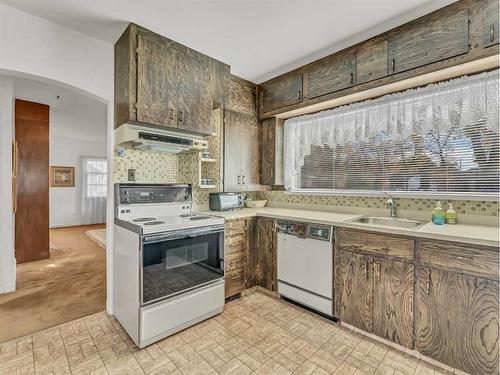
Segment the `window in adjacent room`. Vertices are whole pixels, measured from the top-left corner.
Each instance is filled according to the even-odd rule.
[[[85,159],[84,164],[85,169],[86,187],[86,197],[106,197],[107,193],[107,163],[106,159]]]

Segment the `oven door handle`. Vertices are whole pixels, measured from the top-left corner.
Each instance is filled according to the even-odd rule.
[[[203,235],[219,233],[224,233],[224,226],[222,225],[220,226],[216,226],[210,227],[203,229],[195,229],[185,230],[181,232],[177,232],[160,235],[143,237],[142,242],[143,244],[160,242],[164,241],[181,239],[186,238],[195,238]]]

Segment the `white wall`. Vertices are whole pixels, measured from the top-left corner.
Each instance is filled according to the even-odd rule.
[[[107,104],[107,153],[109,170],[113,171],[113,153],[114,143],[113,120],[113,80],[114,74],[113,45],[87,36],[43,19],[7,6],[0,4],[0,74],[34,78],[41,81],[46,81],[72,89],[93,97]],[[0,251],[0,279],[3,283],[2,287],[11,286],[15,279],[13,238],[8,239],[3,231],[2,236],[2,247]],[[113,233],[112,228],[114,212],[113,200],[108,199],[107,212],[107,293],[107,310],[112,314],[113,277],[112,273],[113,265]],[[12,118],[0,124],[0,134],[2,159],[0,161],[2,171],[7,171],[10,166],[10,143],[12,139],[11,130],[7,130],[12,124]],[[0,196],[2,207],[9,207],[8,197],[12,195],[9,172],[2,176]],[[4,228],[13,225],[12,217],[8,218],[4,213],[0,227]],[[112,173],[108,177],[108,196],[113,196]]]
[[[0,76],[0,176],[0,224],[0,264],[0,293],[13,290],[15,286],[15,261],[11,253],[12,245],[14,239],[13,230],[12,195],[11,190],[12,164],[11,143],[13,136],[13,81],[11,77]]]

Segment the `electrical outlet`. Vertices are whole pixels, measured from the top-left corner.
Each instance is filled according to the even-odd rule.
[[[136,169],[128,169],[128,181],[136,181]]]

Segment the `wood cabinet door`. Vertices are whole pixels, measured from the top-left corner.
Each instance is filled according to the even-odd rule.
[[[229,192],[241,191],[242,159],[242,141],[241,132],[243,131],[244,123],[244,118],[243,114],[225,109],[224,114],[224,172],[223,183],[224,191]]]
[[[414,345],[414,316],[413,312],[414,306],[414,267],[413,263],[400,261],[390,258],[374,257],[373,268],[373,291],[374,295],[373,300],[374,320],[373,333],[380,337],[391,341],[408,348],[413,349]]]
[[[389,73],[397,73],[459,55],[467,53],[469,49],[469,24],[468,20],[469,14],[468,9],[457,12],[453,9],[444,9],[433,14],[409,23],[396,33],[389,37],[388,42],[389,68]]]
[[[137,85],[137,101],[136,105],[137,115],[137,121],[159,125],[164,125],[170,127],[177,127],[177,56],[176,43],[151,35],[138,33]]]
[[[260,180],[261,184],[266,185],[275,185],[275,140],[276,142],[275,135],[276,126],[275,128],[276,118],[271,118],[262,121],[261,126],[261,157]]]
[[[500,33],[499,26],[499,0],[485,0],[484,3],[483,33],[484,37],[484,47],[488,47],[499,43],[499,37]]]
[[[380,78],[387,76],[388,73],[387,68],[387,41],[386,40],[374,44],[372,43],[364,45],[356,51],[356,83],[359,84]]]
[[[326,59],[322,59],[319,63],[312,66],[307,70],[306,78],[307,82],[307,98],[314,98],[350,87],[355,84],[355,72],[356,60],[354,52],[350,51],[346,53],[337,54]]]
[[[373,257],[347,251],[338,250],[336,258],[336,263],[334,275],[334,310],[337,316],[340,320],[352,325],[369,333],[373,333],[373,284],[372,265]]]
[[[416,349],[427,356],[473,375],[498,374],[499,368],[499,296],[499,282],[495,281],[427,267],[422,267],[419,273],[417,309],[417,335]]]
[[[197,133],[208,135],[212,134],[213,130],[210,120],[213,108],[212,99],[213,89],[209,80],[211,69],[209,57],[198,52],[183,46],[180,46],[178,57],[178,128]]]
[[[241,185],[243,191],[257,191],[261,190],[260,179],[260,166],[261,162],[260,145],[260,125],[256,116],[252,116],[243,114],[243,127],[240,133],[242,148],[242,168]]]
[[[260,87],[260,112],[263,113],[297,103],[301,102],[303,98],[303,81],[302,74],[293,73],[278,77],[270,81],[263,83]]]
[[[276,233],[274,230],[274,219],[258,217],[257,220],[257,225],[256,229],[257,233],[257,256],[256,265],[254,271],[254,278],[255,284],[270,290],[275,291],[277,290],[277,238]]]

